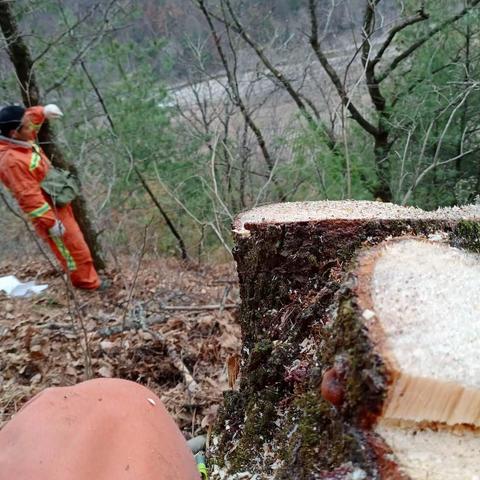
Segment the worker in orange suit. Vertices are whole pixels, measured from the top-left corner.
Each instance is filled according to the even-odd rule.
[[[38,235],[47,242],[64,269],[68,274],[73,285],[78,288],[94,290],[101,286],[101,282],[93,265],[91,254],[73,214],[70,204],[61,207],[55,206],[48,194],[41,189],[41,184],[51,166],[50,161],[36,142],[39,129],[46,119],[53,119],[61,117],[62,113],[56,105],[34,106],[27,109],[20,106],[8,106],[0,109],[0,179],[16,199],[20,207],[32,222]]]

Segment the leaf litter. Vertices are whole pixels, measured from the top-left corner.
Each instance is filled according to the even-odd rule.
[[[26,299],[14,299],[0,293],[0,427],[33,396],[47,387],[72,385],[84,380],[86,375],[85,336],[88,340],[89,356],[94,377],[117,377],[135,381],[148,387],[159,396],[187,438],[203,433],[213,422],[224,391],[229,388],[227,359],[238,356],[240,349],[240,328],[236,321],[238,298],[238,288],[233,264],[217,265],[186,265],[173,259],[145,258],[139,272],[126,258],[117,270],[106,274],[113,284],[108,291],[100,293],[75,290],[75,302],[70,300],[64,283],[57,273],[42,262],[30,261],[18,267],[6,262],[0,264],[0,276],[13,273],[21,280],[35,280],[50,284],[43,294]]]

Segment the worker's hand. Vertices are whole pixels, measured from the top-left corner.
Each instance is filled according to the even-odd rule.
[[[63,237],[66,231],[65,227],[61,221],[60,220],[56,220],[54,226],[49,229],[48,231],[50,236],[53,237]]]
[[[59,118],[63,116],[63,114],[59,107],[54,104],[49,104],[45,106],[44,107],[44,114],[47,119],[55,119]]]

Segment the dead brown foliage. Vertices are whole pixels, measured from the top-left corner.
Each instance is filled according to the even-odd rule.
[[[120,377],[141,383],[152,389],[163,401],[187,437],[199,433],[209,425],[221,400],[221,392],[229,387],[225,363],[229,357],[238,353],[240,346],[240,330],[235,321],[236,309],[230,307],[239,301],[233,265],[209,266],[186,266],[176,261],[145,258],[136,279],[136,266],[124,260],[119,270],[108,273],[113,286],[104,293],[75,291],[76,296],[87,332],[94,374],[98,377]],[[0,275],[14,274],[21,279],[48,283],[49,287],[43,294],[27,299],[12,299],[0,292],[0,427],[29,399],[45,387],[71,385],[85,379],[84,358],[81,347],[82,336],[78,319],[72,310],[64,283],[44,262],[27,262],[20,267],[11,263],[0,264]],[[193,393],[187,389],[184,375],[177,369],[179,358],[199,386]],[[163,308],[174,306],[199,306],[199,310],[169,310]],[[201,305],[210,305],[209,309],[202,310]],[[121,332],[122,323],[128,328]]]

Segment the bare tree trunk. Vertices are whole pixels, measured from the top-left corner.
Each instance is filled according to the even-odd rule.
[[[393,201],[393,196],[390,184],[390,177],[391,179],[389,152],[392,144],[389,140],[388,131],[381,131],[375,136],[374,155],[377,180],[372,189],[372,193],[376,199],[388,202]]]
[[[12,2],[0,0],[0,27],[7,43],[7,51],[16,73],[20,86],[23,102],[27,107],[37,105],[41,102],[40,90],[36,79],[30,52],[21,35],[11,6]],[[81,193],[71,204],[77,221],[92,255],[96,269],[105,269],[105,264],[98,239],[98,235],[89,218],[87,203]],[[54,166],[70,171],[79,179],[78,171],[75,165],[67,161],[56,144],[53,132],[46,121],[40,132],[39,139],[45,151]]]

